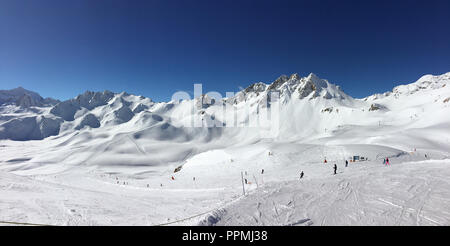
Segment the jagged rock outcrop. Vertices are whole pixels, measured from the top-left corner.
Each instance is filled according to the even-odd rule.
[[[211,97],[206,94],[204,94],[199,97],[194,99],[195,101],[195,105],[197,109],[205,109],[216,103],[216,99],[215,99]]]
[[[326,112],[330,113],[333,112],[333,107],[327,107],[329,108],[325,108],[321,110],[322,113]]]
[[[88,91],[83,94],[77,96],[76,98],[61,102],[56,105],[51,109],[50,113],[60,117],[67,121],[73,121],[74,119],[75,113],[83,107],[90,110],[99,106],[106,105],[113,98],[115,94],[109,91],[99,92],[92,92]]]
[[[140,113],[140,112],[148,110],[149,107],[141,103],[140,103],[133,109],[133,113],[136,114]]]
[[[388,109],[386,107],[380,104],[374,103],[372,104],[371,105],[369,109],[369,111],[373,111],[382,110]]]
[[[95,115],[91,114],[86,114],[88,115],[85,115],[79,125],[74,128],[77,130],[79,130],[85,127],[86,126],[93,128],[97,128],[100,127],[100,122]]]
[[[443,103],[446,103],[450,101],[450,97],[449,97],[445,99],[444,98]]]
[[[42,98],[38,93],[27,90],[21,87],[10,90],[0,90],[0,105],[6,104],[10,104],[18,106],[23,108],[51,106],[56,104],[60,101],[50,98]]]
[[[309,97],[310,100],[320,96],[324,99],[330,99],[335,98],[342,99],[349,98],[338,86],[331,84],[327,81],[319,78],[315,74],[311,73],[306,77],[302,78],[297,74],[293,74],[290,76],[282,75],[269,85],[260,82],[253,84],[242,91],[238,92],[234,97],[226,101],[234,104],[238,104],[242,102],[248,101],[252,98],[260,97],[258,103],[258,105],[264,106],[266,104],[262,101],[270,101],[269,93],[278,93],[283,102],[289,101],[292,95],[296,93],[299,99],[303,99]]]
[[[280,98],[274,99],[279,101],[281,117],[280,123],[284,132],[293,132],[297,134],[311,134],[324,124],[321,120],[330,117],[331,122],[342,123],[340,117],[350,113],[395,110],[409,103],[395,104],[396,100],[410,100],[401,97],[421,92],[420,96],[425,102],[429,91],[436,90],[432,99],[434,103],[440,102],[448,103],[440,106],[446,107],[450,100],[448,96],[450,73],[439,76],[424,76],[416,82],[408,85],[398,86],[391,92],[373,95],[363,99],[355,99],[347,95],[337,86],[311,73],[305,77],[301,77],[297,74],[279,76],[272,84],[266,84],[261,82],[255,83],[240,91],[236,95],[223,99],[215,99],[212,93],[205,94],[192,100],[186,100],[179,104],[171,102],[154,103],[148,98],[123,93],[101,92],[92,92],[88,91],[72,99],[58,103],[50,108],[37,106],[41,103],[55,103],[53,99],[42,99],[37,93],[29,92],[22,88],[0,93],[0,99],[9,105],[0,106],[0,139],[26,140],[35,139],[40,139],[50,136],[69,133],[76,130],[87,131],[92,128],[111,127],[121,124],[127,124],[119,130],[145,127],[154,136],[160,135],[151,126],[157,126],[167,132],[167,126],[175,126],[175,130],[183,133],[186,129],[176,127],[183,126],[190,127],[189,123],[199,119],[209,127],[213,126],[212,122],[222,122],[227,125],[239,126],[257,122],[264,122],[265,113],[264,108],[273,108],[272,93],[278,94]],[[191,139],[203,129],[188,129],[190,135],[186,138]],[[234,108],[238,113],[234,115],[229,114]],[[223,106],[232,107],[230,111]],[[368,117],[366,112],[362,117]]]
[[[72,102],[77,105],[77,106],[86,108],[90,110],[99,106],[105,105],[113,98],[115,94],[114,93],[109,91],[99,92],[86,91],[85,93],[78,96],[74,99],[72,99]]]
[[[134,117],[134,113],[132,112],[130,108],[124,105],[122,107],[115,111],[114,112],[115,117],[116,115],[116,119],[117,123],[122,123],[127,122],[133,118]]]
[[[369,111],[375,111],[380,109],[380,107],[378,105],[374,104],[373,103],[369,109]]]
[[[245,89],[244,88],[244,93],[259,93],[265,91],[267,87],[267,85],[261,82],[259,82],[251,85]]]
[[[273,83],[268,86],[267,90],[278,90],[281,86],[282,85],[287,81],[289,80],[289,77],[285,75],[281,75],[280,77],[276,79]]]

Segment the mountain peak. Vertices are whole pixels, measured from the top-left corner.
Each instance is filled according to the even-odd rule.
[[[289,77],[289,80],[299,80],[301,77],[300,78],[299,74],[295,73],[293,74]]]
[[[34,106],[48,106],[53,104],[56,100],[49,98],[45,99],[41,97],[38,93],[31,91],[20,86],[10,90],[0,90],[0,105],[5,104],[14,104],[18,106],[25,107],[23,108]]]
[[[245,89],[244,90],[245,93],[256,92],[261,92],[265,90],[267,86],[267,85],[261,82],[256,82],[258,83],[255,83],[249,86]]]
[[[450,79],[450,72],[447,73],[439,75],[434,75],[428,74],[424,75],[415,82],[416,83],[428,83],[426,82],[434,83],[444,81],[444,82],[448,82]]]
[[[319,85],[326,86],[326,82],[324,85],[324,80],[319,77],[315,74],[314,73],[310,73],[305,79],[313,82]]]
[[[279,77],[273,82],[269,85],[268,90],[275,90],[277,89],[283,84],[290,79],[289,78],[287,75],[282,75]]]
[[[410,84],[396,86],[392,91],[395,95],[404,94],[402,95],[414,94],[420,91],[425,90],[425,91],[430,90],[439,89],[445,87],[450,81],[450,73],[444,73],[446,74],[438,75],[433,75],[429,74],[425,75],[420,78],[415,82]]]
[[[309,78],[320,79],[317,75],[311,72],[312,73],[308,73],[310,74],[306,77]]]

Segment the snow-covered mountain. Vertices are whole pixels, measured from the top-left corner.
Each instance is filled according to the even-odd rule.
[[[55,99],[49,98],[42,98],[38,93],[27,90],[21,87],[9,90],[0,90],[0,105],[11,104],[16,105],[20,107],[26,108],[34,106],[38,106],[40,107],[45,106],[49,106],[57,104],[60,101]]]
[[[173,128],[174,131],[181,132],[189,139],[198,137],[192,132],[205,131],[200,129],[193,130],[178,126],[191,126],[194,120],[198,120],[210,126],[232,122],[235,127],[249,125],[250,120],[270,105],[270,93],[277,92],[280,96],[280,131],[278,137],[291,139],[314,138],[342,128],[346,125],[377,124],[381,121],[387,122],[385,114],[396,115],[398,122],[409,121],[412,115],[426,125],[428,120],[416,115],[425,115],[432,110],[444,110],[448,104],[450,73],[438,76],[426,75],[414,83],[395,87],[392,92],[374,95],[361,99],[355,99],[345,93],[337,86],[310,73],[307,77],[300,77],[297,73],[290,76],[281,76],[270,84],[256,83],[239,92],[235,96],[216,101],[206,95],[192,100],[186,100],[178,104],[171,102],[155,103],[150,99],[145,97],[107,91],[101,92],[87,92],[67,101],[57,102],[50,99],[44,99],[37,94],[21,88],[0,92],[2,104],[0,122],[0,139],[25,140],[37,140],[52,136],[62,135],[80,131],[89,131],[93,128],[110,128],[140,131],[158,124]],[[248,129],[242,128],[238,130],[229,125],[224,129],[220,129],[220,135],[211,132],[198,135],[216,134],[210,138],[217,138],[226,132],[235,135],[245,134],[248,140]],[[232,121],[235,114],[223,113],[226,106],[231,106],[236,112],[236,122]],[[34,112],[23,113],[23,107],[35,106]],[[254,140],[262,137],[254,134],[250,139]],[[404,115],[404,109],[411,111],[409,115]],[[7,104],[15,102],[16,107]],[[421,112],[415,111],[419,107]]]
[[[450,219],[447,212],[450,187],[448,166],[450,155],[450,72],[439,76],[426,75],[413,83],[395,87],[392,91],[360,99],[349,96],[338,86],[313,74],[303,77],[296,74],[280,77],[270,84],[258,82],[227,98],[218,99],[209,93],[186,101],[154,102],[149,98],[125,93],[101,92],[86,92],[72,99],[54,104],[45,102],[35,93],[27,92],[23,94],[2,91],[0,111],[0,198],[0,212],[9,205],[18,209],[0,213],[0,221],[16,220],[27,210],[28,221],[55,224],[159,224],[175,221],[211,210],[204,220],[188,222],[192,224],[258,225],[315,224],[433,224],[450,225]],[[276,135],[269,135],[264,125],[251,124],[266,112],[274,109],[279,105],[277,116],[269,119],[278,121]],[[337,163],[341,171],[343,161],[354,155],[362,155],[370,160],[364,163],[352,165],[335,178],[329,176],[332,164]],[[237,198],[242,191],[241,170],[247,182],[245,190],[254,192],[244,199]],[[380,164],[386,156],[392,160],[394,173],[383,169]],[[299,170],[305,171],[306,183],[298,183]],[[279,99],[270,98],[273,93],[279,93]],[[21,94],[31,99],[19,100]],[[398,206],[400,215],[393,212]],[[151,217],[144,212],[153,211]],[[36,194],[35,190],[47,192]]]

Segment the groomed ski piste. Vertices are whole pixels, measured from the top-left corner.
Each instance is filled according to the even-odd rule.
[[[271,84],[257,83],[229,98],[211,104],[208,95],[178,103],[156,103],[147,98],[124,93],[100,92],[87,92],[63,103],[52,99],[44,99],[21,88],[0,92],[0,158],[0,225],[256,225],[305,226],[340,225],[450,225],[450,73],[438,76],[426,75],[413,83],[396,87],[392,91],[359,99],[352,98],[335,85],[312,74],[302,78],[298,75],[282,76]],[[268,137],[257,127],[219,127],[213,126],[187,127],[182,124],[196,119],[202,122],[226,122],[233,115],[220,112],[223,107],[232,106],[237,124],[243,124],[269,106],[264,104],[267,94],[274,91],[280,94],[280,121],[278,135]],[[355,156],[364,157],[364,160],[346,162]],[[389,165],[383,164],[384,158],[389,158]],[[337,175],[332,173],[336,163]]]

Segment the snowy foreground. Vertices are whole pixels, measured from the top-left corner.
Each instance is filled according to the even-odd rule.
[[[439,76],[425,76],[412,84],[396,87],[393,91],[357,100],[347,95],[338,87],[313,75],[303,78],[296,75],[281,77],[269,85],[257,83],[216,105],[208,105],[209,98],[186,100],[179,104],[153,102],[147,98],[122,93],[118,94],[108,92],[96,93],[89,92],[64,102],[41,98],[36,94],[29,94],[22,88],[11,91],[0,91],[0,165],[0,225],[11,225],[10,222],[56,225],[327,225],[450,225],[450,73]],[[237,110],[236,123],[244,123],[267,107],[263,102],[268,92],[274,90],[280,92],[281,112],[278,136],[264,137],[265,132],[255,127],[187,127],[182,124],[194,120],[227,122],[228,114],[220,114],[220,109],[228,104]],[[345,168],[345,160],[356,155],[366,157],[367,161],[350,162]],[[385,157],[390,159],[390,166],[382,165]],[[244,197],[241,173],[246,180]],[[333,175],[333,164],[338,166],[337,174]],[[306,175],[300,180],[301,170]]]
[[[324,146],[296,145],[291,143],[274,148],[270,157],[264,149],[266,144],[252,146],[253,152],[250,156],[244,156],[250,149],[233,149],[207,152],[198,156],[195,164],[188,162],[185,173],[181,172],[173,182],[165,177],[155,177],[150,181],[163,183],[163,188],[156,185],[147,188],[148,180],[117,173],[110,175],[90,167],[78,167],[74,170],[59,172],[57,164],[53,164],[54,171],[46,170],[45,174],[19,175],[0,171],[1,220],[58,225],[154,225],[175,222],[171,225],[403,225],[450,225],[450,161],[436,153],[436,159],[425,159],[419,151],[391,158],[391,166],[383,166],[380,160],[351,163],[346,168],[342,161],[338,162],[338,175],[332,175],[332,161],[326,164],[314,159],[301,163],[301,159],[316,152],[327,151],[330,157],[338,156],[340,150],[347,151],[357,148],[366,149],[364,145],[348,146]],[[246,178],[252,183],[246,185],[247,196],[243,197],[239,170],[247,170]],[[395,151],[374,146],[367,146],[367,153],[372,152]],[[305,172],[304,178],[299,180],[299,169]],[[265,169],[264,175],[260,173],[260,167]],[[118,176],[120,184],[115,183]],[[195,174],[196,180],[191,179]]]

